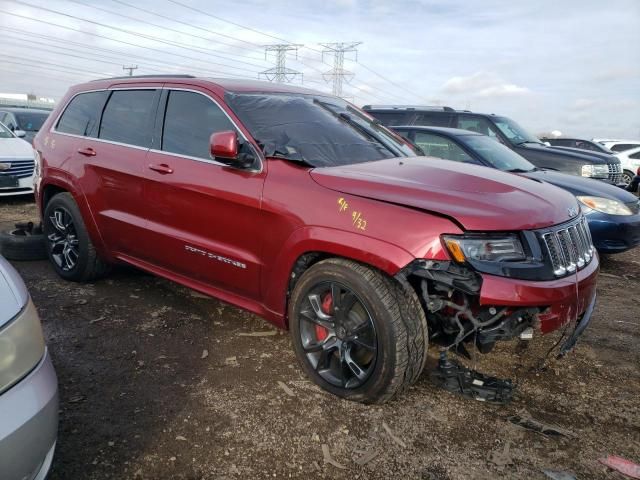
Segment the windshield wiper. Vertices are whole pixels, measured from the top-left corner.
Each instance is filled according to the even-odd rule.
[[[524,141],[516,143],[516,146],[518,146],[526,144],[536,144],[545,145],[541,142],[537,141],[531,141],[527,140],[525,141]]]
[[[536,170],[535,168],[533,169],[527,170],[519,168],[515,168],[513,169],[509,169],[504,171],[511,173],[527,173],[532,172]]]
[[[398,156],[396,151],[395,153],[383,140],[360,124],[352,119],[347,113],[340,113],[335,111],[324,103],[314,98],[314,103],[328,112],[336,118],[344,122],[364,135],[375,141],[375,142],[383,147],[394,156]]]

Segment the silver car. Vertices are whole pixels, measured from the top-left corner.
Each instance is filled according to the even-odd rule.
[[[57,438],[58,416],[58,389],[56,375],[44,339],[38,315],[24,284],[18,274],[6,260],[0,256],[0,479],[5,480],[41,480],[45,478],[51,466]]]

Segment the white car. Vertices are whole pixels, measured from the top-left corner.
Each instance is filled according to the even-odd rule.
[[[27,142],[15,134],[0,122],[0,196],[31,194],[33,193],[34,155],[32,146]]]
[[[615,153],[624,151],[640,147],[640,140],[634,140],[612,139],[594,139],[592,140],[602,145]]]
[[[623,170],[622,178],[622,182],[628,185],[636,174],[640,165],[640,144],[638,147],[623,151],[615,154],[616,157],[620,159],[621,166]]]

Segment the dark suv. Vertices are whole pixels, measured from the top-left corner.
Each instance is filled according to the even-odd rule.
[[[566,173],[608,181],[614,184],[620,183],[622,179],[622,170],[619,159],[612,155],[593,151],[572,150],[549,147],[514,121],[506,117],[493,114],[486,114],[455,110],[449,107],[368,106],[362,108],[388,126],[427,126],[448,127],[469,130],[489,136],[499,141],[530,161],[536,167],[560,171]]]
[[[566,352],[589,322],[595,301],[598,257],[576,198],[561,189],[485,167],[421,158],[408,143],[341,98],[286,85],[235,80],[167,76],[100,80],[72,87],[36,137],[36,195],[53,269],[66,280],[87,281],[105,274],[112,263],[128,263],[261,315],[279,327],[289,328],[298,361],[313,381],[335,394],[362,402],[383,402],[415,382],[425,366],[428,342],[457,350],[467,344],[487,353],[499,341],[575,326],[562,349]]]

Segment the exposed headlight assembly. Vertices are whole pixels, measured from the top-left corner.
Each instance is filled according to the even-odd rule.
[[[449,252],[456,262],[462,263],[469,261],[486,261],[501,262],[522,261],[526,259],[522,244],[518,236],[514,234],[506,234],[498,235],[486,234],[488,235],[450,236],[444,236],[443,240]]]
[[[608,178],[609,173],[609,169],[608,165],[593,165],[589,164],[587,165],[583,165],[581,169],[581,175],[585,177],[598,178]]]
[[[612,215],[631,215],[634,213],[625,204],[617,200],[599,197],[589,196],[578,196],[577,198],[583,206],[583,211],[588,214],[591,211],[596,211]]]

